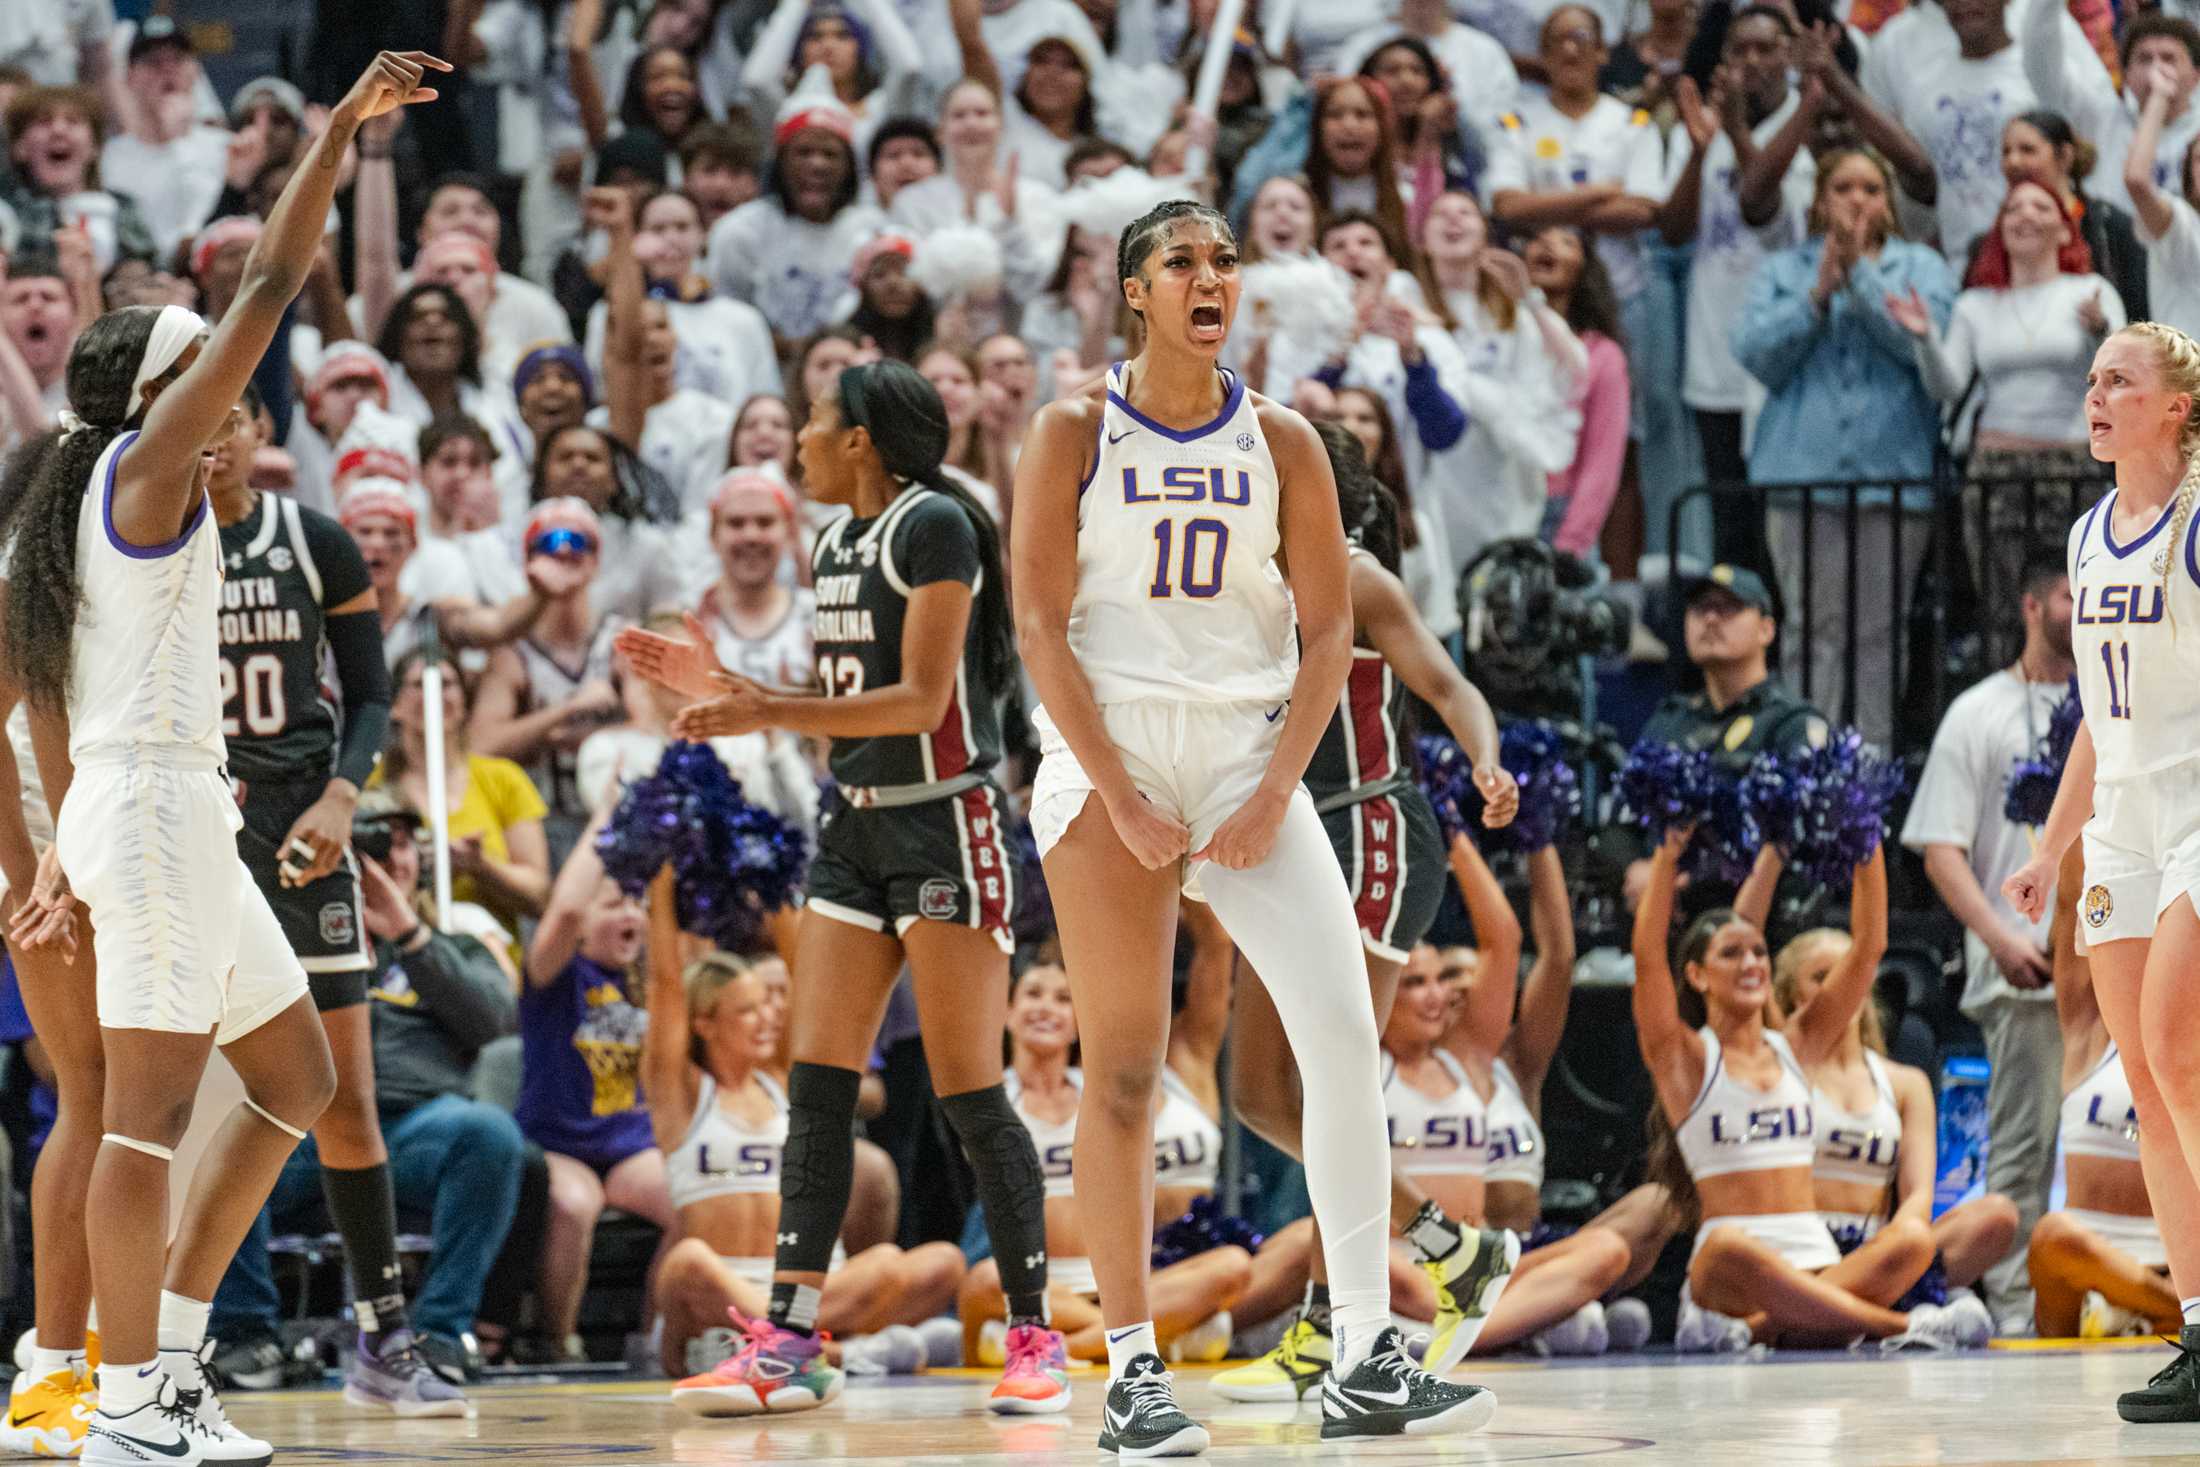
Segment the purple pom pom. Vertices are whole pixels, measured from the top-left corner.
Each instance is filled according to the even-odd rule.
[[[1616,783],[1625,816],[1641,827],[1653,845],[1662,844],[1668,833],[1679,828],[1694,828],[1689,850],[1689,870],[1698,878],[1734,883],[1746,878],[1759,842],[1757,828],[1741,798],[1739,781],[1706,750],[1687,750],[1677,745],[1641,739],[1632,748]]]
[[[2083,712],[2074,684],[2052,713],[2047,730],[2037,746],[2013,766],[2007,782],[2004,814],[2014,824],[2037,826],[2046,824]]]
[[[745,951],[758,945],[768,915],[788,905],[800,888],[809,855],[802,835],[769,811],[746,801],[737,782],[708,745],[676,741],[669,745],[655,772],[633,783],[595,844],[608,874],[630,895],[640,897],[667,863],[673,867],[680,926],[730,951]]]
[[[1417,772],[1418,783],[1429,800],[1442,831],[1447,849],[1454,838],[1469,831],[1472,823],[1469,813],[1479,809],[1482,797],[1472,782],[1472,763],[1454,741],[1438,735],[1423,734],[1416,739],[1419,768]]]
[[[1765,837],[1781,851],[1792,871],[1815,884],[1838,890],[1848,887],[1854,870],[1878,850],[1885,833],[1885,814],[1904,789],[1903,768],[1868,745],[1858,731],[1844,728],[1822,747],[1784,756],[1769,753],[1758,756],[1742,783],[1742,802]]]
[[[1580,816],[1582,799],[1577,773],[1567,761],[1565,741],[1549,723],[1542,721],[1519,721],[1504,726],[1500,754],[1502,765],[1513,775],[1520,793],[1516,818],[1506,827],[1485,833],[1496,846],[1528,854],[1558,843],[1570,823]]]

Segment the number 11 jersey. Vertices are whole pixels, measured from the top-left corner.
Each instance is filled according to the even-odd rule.
[[[1279,480],[1250,395],[1238,375],[1222,370],[1226,396],[1219,415],[1202,427],[1179,431],[1148,418],[1128,403],[1125,363],[1110,369],[1093,471],[1080,490],[1078,509],[1078,581],[1068,639],[1100,705],[1140,699],[1277,705],[1289,697],[1298,662],[1294,606],[1276,557],[1281,544]]]
[[[2200,544],[2200,514],[2171,544],[2174,499],[2135,540],[2118,544],[2113,520],[2120,494],[2113,491],[2079,519],[2070,536],[2068,563],[2073,606],[2073,647],[2081,705],[2096,750],[2098,780],[2111,781],[2140,777],[2200,756]]]

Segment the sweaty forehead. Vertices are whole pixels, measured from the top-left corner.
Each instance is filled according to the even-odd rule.
[[[1234,248],[1235,240],[1227,226],[1215,219],[1202,215],[1193,215],[1170,220],[1164,226],[1156,243],[1158,248]]]

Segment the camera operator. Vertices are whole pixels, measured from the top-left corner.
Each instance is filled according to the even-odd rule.
[[[369,1002],[379,1122],[388,1147],[398,1213],[428,1224],[434,1248],[410,1313],[420,1356],[443,1378],[456,1384],[477,1371],[468,1345],[486,1280],[515,1215],[526,1145],[510,1113],[470,1098],[472,1069],[482,1047],[517,1028],[514,979],[488,945],[439,928],[431,899],[419,890],[423,858],[412,817],[379,790],[363,795],[350,840],[360,868],[363,924],[371,943]],[[297,1150],[225,1279],[215,1304],[223,1343],[217,1361],[238,1385],[275,1384],[273,1345],[279,1300],[266,1255],[273,1220],[311,1207],[318,1164],[311,1139]]]

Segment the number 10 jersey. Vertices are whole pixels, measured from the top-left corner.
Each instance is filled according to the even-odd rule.
[[[1148,418],[1126,401],[1126,365],[1111,367],[1093,471],[1079,492],[1078,580],[1068,639],[1100,705],[1140,699],[1277,705],[1289,697],[1298,662],[1294,607],[1276,557],[1281,543],[1279,480],[1252,400],[1240,378],[1224,369],[1225,400],[1218,416],[1202,427],[1180,432]]]

